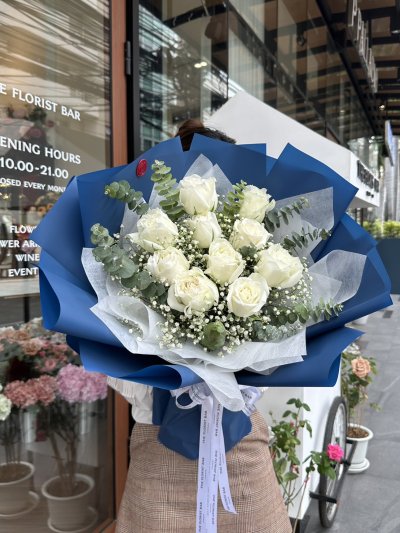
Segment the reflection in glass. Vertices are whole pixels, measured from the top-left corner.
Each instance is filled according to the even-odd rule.
[[[160,0],[141,0],[139,26],[140,35],[141,133],[142,149],[146,149],[155,143],[175,133],[175,125],[188,117],[205,119],[229,97],[243,89],[317,132],[345,145],[352,139],[373,133],[341,58],[325,24],[316,0],[305,0],[301,2],[271,0],[264,2],[253,0],[233,0],[227,4],[209,0],[183,3],[176,0],[167,3]]]
[[[0,4],[2,27],[0,35],[0,62],[2,66],[0,78],[0,218],[1,228],[0,281],[0,297],[38,293],[37,270],[38,249],[30,239],[31,232],[64,190],[72,176],[109,165],[109,146],[108,59],[107,40],[108,28],[107,1],[44,2],[35,0],[29,3],[3,0]]]
[[[65,336],[46,330],[41,323],[38,293],[38,271],[39,249],[30,236],[35,227],[54,205],[74,175],[110,166],[109,21],[109,2],[105,0],[33,0],[29,2],[0,0],[1,33],[0,38],[0,264],[0,530],[9,533],[24,531],[93,531],[98,523],[111,521],[113,513],[112,457],[111,453],[112,423],[108,414],[107,388],[104,376],[87,372],[81,367],[78,355],[67,345]],[[63,247],[63,236],[59,235],[59,245]]]

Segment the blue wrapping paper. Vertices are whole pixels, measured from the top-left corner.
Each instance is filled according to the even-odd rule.
[[[67,333],[70,345],[79,353],[86,368],[116,377],[154,386],[154,422],[161,425],[160,438],[165,445],[191,458],[195,458],[198,452],[199,414],[197,408],[187,411],[179,410],[164,391],[192,385],[201,379],[185,366],[168,364],[159,357],[129,353],[90,309],[98,300],[86,277],[81,262],[82,247],[92,247],[89,228],[98,222],[107,227],[111,233],[118,231],[124,212],[124,204],[104,196],[104,186],[112,181],[126,179],[134,188],[143,192],[145,199],[149,198],[153,185],[150,179],[152,162],[156,159],[163,160],[171,167],[175,178],[179,181],[201,152],[219,166],[232,182],[243,179],[250,184],[266,188],[276,200],[329,187],[333,188],[334,229],[330,238],[319,245],[313,253],[315,261],[336,248],[368,255],[360,289],[345,305],[339,317],[307,328],[307,354],[303,362],[282,366],[269,376],[244,371],[236,373],[239,384],[259,386],[331,386],[337,381],[341,351],[362,333],[345,327],[346,323],[391,304],[390,295],[390,282],[376,249],[376,242],[344,212],[357,190],[327,166],[290,145],[286,147],[277,161],[267,156],[263,145],[236,146],[195,134],[190,151],[183,152],[179,138],[158,144],[129,165],[94,172],[74,178],[60,199],[31,236],[43,248],[39,267],[41,299],[44,325],[49,329]],[[242,413],[225,412],[223,420],[224,435],[227,450],[251,430],[249,419]],[[147,173],[140,178],[136,176],[136,167],[142,158],[148,162]]]

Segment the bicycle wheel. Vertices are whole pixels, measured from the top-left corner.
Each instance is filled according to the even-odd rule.
[[[347,410],[343,397],[336,397],[333,402],[330,408],[326,425],[323,446],[323,450],[327,449],[328,444],[339,444],[344,451],[344,457],[346,457]],[[333,497],[336,493],[337,488],[344,473],[344,465],[341,463],[337,463],[335,468],[336,470],[336,479],[333,480],[324,475],[320,475],[319,492],[321,496]],[[320,522],[324,527],[329,528],[332,526],[338,509],[338,503],[329,502],[321,499],[319,502],[319,510]]]

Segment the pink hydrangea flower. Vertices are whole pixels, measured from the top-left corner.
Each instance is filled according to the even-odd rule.
[[[29,383],[18,380],[15,380],[6,385],[4,391],[4,395],[16,406],[20,408],[24,409],[37,403],[37,398],[36,393],[33,387],[31,387]]]
[[[53,377],[44,375],[35,379],[29,380],[32,384],[36,393],[37,401],[41,403],[45,406],[49,405],[51,403],[55,400],[58,388],[57,380]]]
[[[328,444],[327,450],[327,454],[328,456],[331,461],[340,462],[341,460],[344,456],[344,450],[337,444]]]
[[[38,403],[42,403],[45,407],[55,400],[58,387],[56,379],[50,376],[41,376],[41,377],[31,379],[25,382],[18,380],[12,381],[4,388],[4,394],[13,404],[22,409],[29,407]]]
[[[100,399],[104,399],[107,395],[107,381],[105,375],[95,372],[88,372],[83,367],[69,364],[60,370],[57,376],[57,380],[60,397],[69,403],[82,402],[92,402]]]

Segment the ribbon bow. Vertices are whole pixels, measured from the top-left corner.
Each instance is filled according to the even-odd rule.
[[[225,450],[225,445],[222,427],[222,420],[223,406],[215,397],[206,383],[202,383],[172,391],[177,406],[182,409],[189,409],[197,405],[201,405],[201,419],[199,449],[197,493],[196,528],[196,533],[217,533],[218,488],[223,506],[226,511],[236,514],[231,494],[228,477]],[[261,393],[256,387],[242,387],[241,391],[245,404],[243,411],[249,417],[255,410],[254,403],[261,397]],[[181,405],[178,398],[185,393],[189,394],[192,403],[186,405]]]

